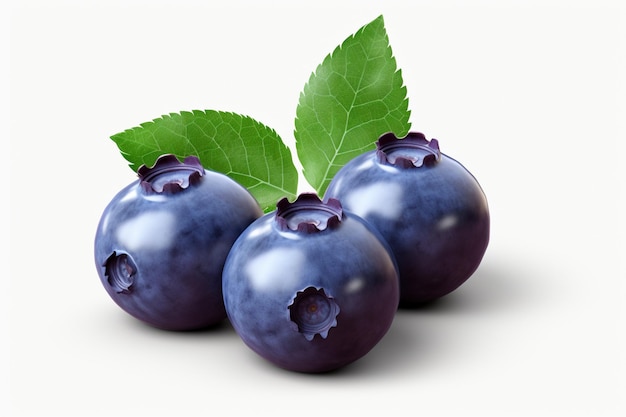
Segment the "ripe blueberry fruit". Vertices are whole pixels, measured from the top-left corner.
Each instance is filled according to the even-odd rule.
[[[236,332],[251,349],[272,363],[289,370],[303,372],[324,372],[339,368],[360,358],[372,349],[388,331],[398,306],[399,296],[399,285],[396,265],[388,246],[372,228],[360,218],[342,209],[339,200],[331,199],[324,203],[314,194],[303,193],[291,204],[286,198],[277,203],[277,210],[258,219],[243,232],[231,249],[224,268],[223,279],[223,292],[227,314]]]
[[[247,190],[225,175],[205,170],[196,156],[189,156],[182,163],[174,155],[162,155],[151,169],[143,165],[138,171],[139,179],[122,189],[106,207],[99,222],[95,239],[95,262],[102,284],[113,300],[125,311],[136,318],[159,328],[170,330],[192,330],[215,325],[226,318],[221,288],[221,273],[227,255],[232,245],[241,232],[262,214],[259,205]]]
[[[413,132],[401,140],[392,134],[385,134],[378,139],[377,149],[356,157],[339,170],[329,185],[324,198],[336,198],[341,200],[343,207],[363,218],[376,228],[392,248],[399,268],[400,278],[400,301],[402,306],[411,306],[434,300],[451,292],[465,282],[479,266],[487,247],[489,238],[490,218],[486,197],[475,178],[457,161],[441,153],[436,139],[428,141],[423,134]]]

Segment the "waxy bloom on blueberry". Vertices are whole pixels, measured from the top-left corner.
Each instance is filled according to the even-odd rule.
[[[228,251],[240,233],[262,213],[257,203],[247,190],[223,174],[205,170],[196,157],[190,155],[182,163],[173,155],[162,155],[152,167],[142,166],[138,171],[139,178],[120,191],[106,207],[98,225],[95,240],[95,262],[103,286],[114,301],[125,311],[136,318],[159,328],[170,330],[192,330],[215,325],[226,318],[222,295],[221,274]]]
[[[302,194],[291,204],[286,198],[277,203],[277,210],[258,219],[245,230],[232,247],[225,264],[223,276],[223,292],[227,314],[235,330],[246,344],[262,357],[283,368],[303,372],[325,372],[344,366],[360,358],[372,349],[388,331],[398,306],[399,288],[397,268],[388,246],[372,228],[356,215],[343,210],[339,201],[333,198],[324,203],[314,194]]]
[[[403,139],[390,133],[379,137],[376,150],[364,153],[350,161],[334,176],[324,197],[341,199],[343,207],[360,216],[377,229],[391,247],[399,267],[401,288],[401,304],[406,306],[415,305],[437,299],[455,290],[471,276],[480,264],[489,242],[490,217],[486,197],[476,179],[460,163],[440,152],[438,140],[433,139],[428,141],[422,133],[413,132]]]

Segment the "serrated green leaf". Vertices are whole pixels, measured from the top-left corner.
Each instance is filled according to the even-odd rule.
[[[233,113],[209,110],[205,111],[172,113],[111,136],[126,160],[130,161],[130,166],[135,172],[142,165],[152,166],[160,155],[168,153],[176,155],[180,159],[190,155],[196,155],[207,169],[225,174],[247,188],[266,212],[274,210],[277,201],[283,197],[294,198],[297,190],[298,175],[289,149],[275,131],[251,118]]]
[[[401,72],[396,65],[381,15],[348,38],[323,60],[312,75],[300,95],[296,113],[295,129],[296,149],[306,179],[319,195],[323,195],[329,183],[337,171],[351,159],[366,151],[374,149],[376,140],[384,133],[391,132],[402,138],[410,131],[407,91],[403,83]]]

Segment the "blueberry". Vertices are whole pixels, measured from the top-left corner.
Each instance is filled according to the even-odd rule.
[[[437,299],[455,290],[471,276],[480,264],[489,242],[490,218],[486,197],[476,179],[459,162],[441,153],[436,139],[428,141],[423,134],[414,132],[401,140],[391,133],[381,136],[377,143],[377,149],[356,157],[339,170],[329,185],[324,198],[339,198],[345,208],[363,218],[376,228],[391,247],[399,267],[400,279],[401,306],[414,306]]]
[[[213,326],[226,318],[221,288],[221,274],[226,257],[232,245],[241,232],[262,214],[258,204],[244,187],[222,174],[205,170],[196,157],[191,156],[180,162],[174,155],[162,155],[151,169],[143,165],[138,172],[139,178],[120,191],[105,208],[98,225],[95,240],[95,262],[102,284],[112,299],[125,311],[136,318],[156,327],[169,330],[190,330]]]
[[[315,194],[303,193],[291,204],[286,198],[277,203],[277,210],[260,218],[247,228],[232,247],[224,268],[223,279],[223,292],[227,314],[234,328],[246,345],[261,356],[279,367],[298,372],[324,372],[340,368],[362,357],[373,348],[388,331],[398,306],[399,286],[396,264],[388,246],[370,226],[357,216],[342,209],[339,200],[332,199],[324,204]]]

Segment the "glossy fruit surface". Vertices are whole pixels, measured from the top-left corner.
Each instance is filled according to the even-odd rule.
[[[223,288],[226,310],[233,327],[246,344],[258,354],[276,365],[290,370],[304,372],[324,372],[339,368],[360,358],[372,349],[388,331],[398,306],[399,286],[396,266],[388,246],[372,228],[355,215],[342,210],[340,203],[335,199],[323,204],[315,194],[301,194],[295,202],[291,203],[284,199],[279,202],[276,211],[265,215],[248,227],[233,246],[224,267]]]
[[[416,305],[437,299],[455,290],[471,276],[480,264],[489,242],[490,218],[486,197],[476,179],[460,163],[440,152],[438,142],[433,138],[430,142],[420,133],[412,132],[406,138],[400,139],[391,134],[382,135],[377,144],[377,149],[360,155],[347,164],[334,176],[324,197],[341,199],[343,207],[363,218],[376,228],[392,248],[400,271],[401,306]]]
[[[143,165],[138,172],[140,178],[122,189],[105,208],[98,225],[95,240],[95,262],[102,284],[113,300],[125,311],[136,318],[159,328],[170,330],[191,330],[215,325],[226,318],[221,289],[221,273],[228,252],[239,234],[262,213],[257,203],[247,190],[225,175],[205,170],[196,157],[187,157],[183,163],[172,155],[163,155],[151,169]]]

